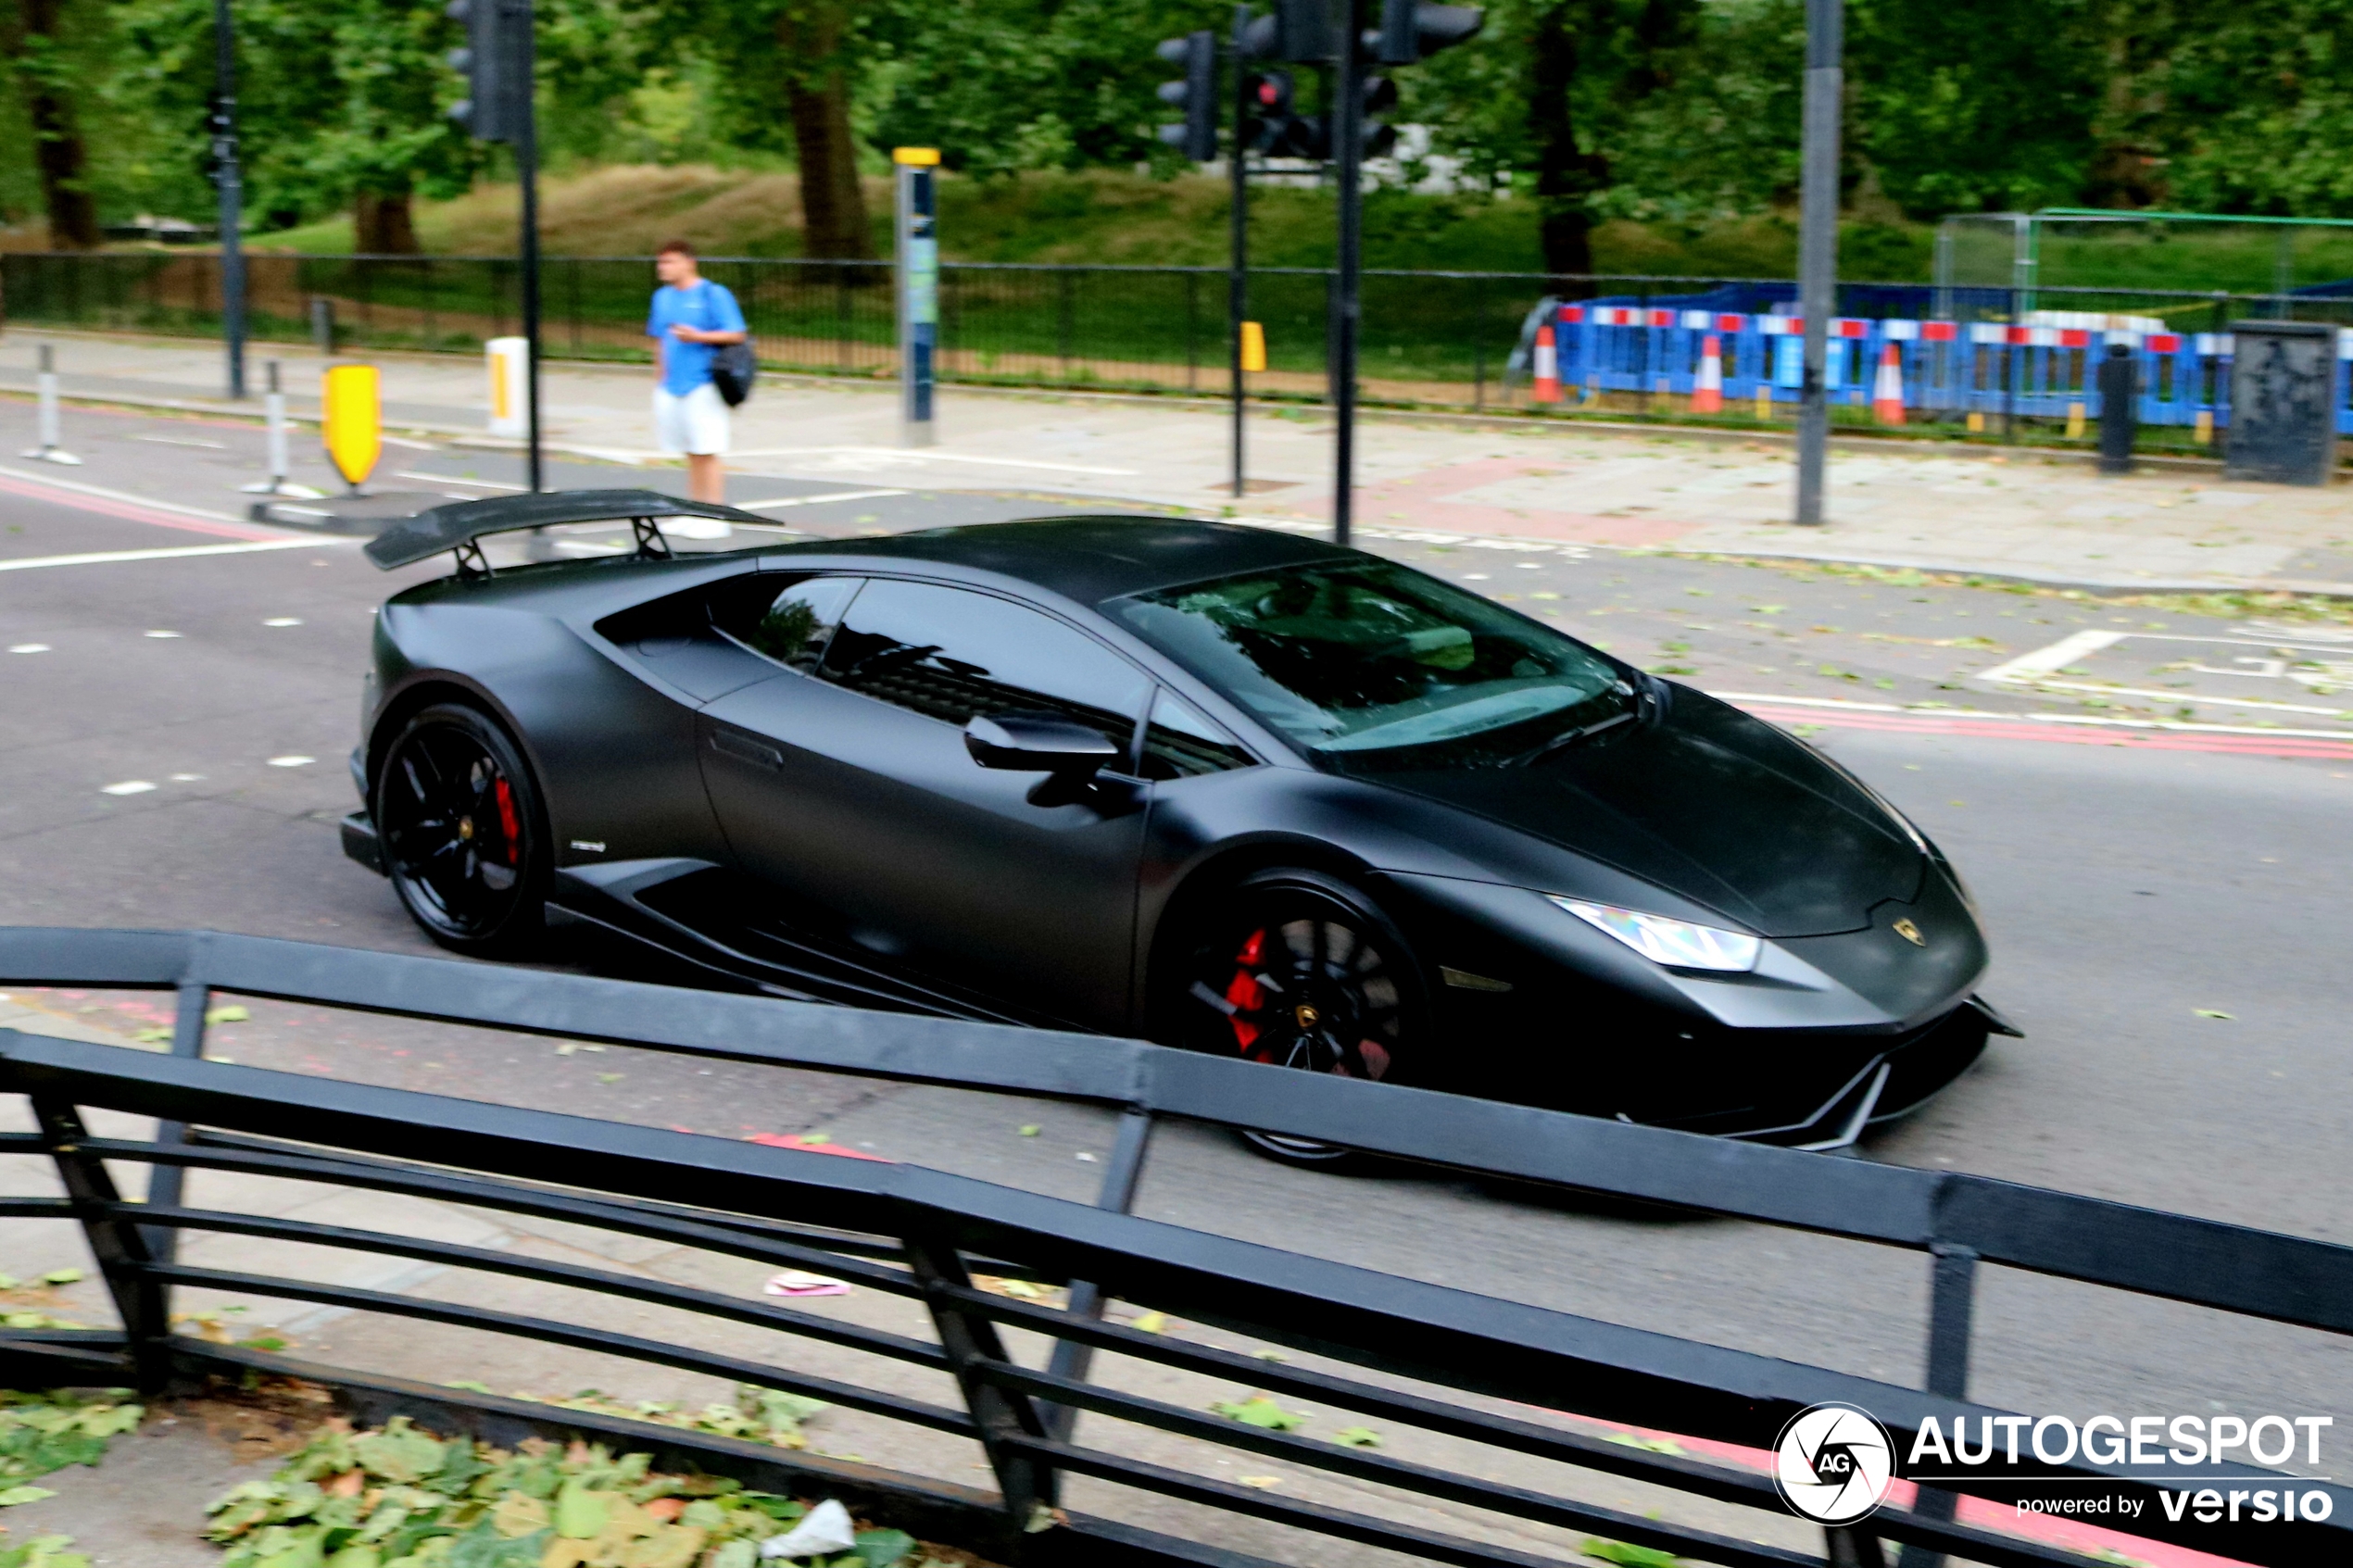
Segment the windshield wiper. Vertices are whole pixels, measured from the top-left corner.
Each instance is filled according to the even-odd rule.
[[[1529,766],[1554,754],[1639,717],[1640,709],[1629,709],[1592,723],[1570,729],[1507,760],[1504,767]]]

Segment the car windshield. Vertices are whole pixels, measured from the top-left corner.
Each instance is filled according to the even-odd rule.
[[[1569,638],[1423,573],[1392,563],[1366,561],[1262,572],[1137,596],[1112,608],[1130,628],[1337,770],[1507,765],[1632,711],[1632,693],[1610,661]]]

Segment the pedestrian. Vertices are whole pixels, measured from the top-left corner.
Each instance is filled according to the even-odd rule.
[[[720,345],[744,343],[749,333],[739,306],[728,288],[700,277],[693,246],[681,239],[662,245],[655,261],[661,286],[653,292],[647,332],[654,341],[657,375],[654,406],[658,443],[664,452],[686,457],[691,498],[718,504],[724,501],[724,457],[729,445],[729,411],[712,380],[712,364]]]

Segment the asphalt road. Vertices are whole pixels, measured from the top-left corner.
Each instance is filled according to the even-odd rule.
[[[1435,538],[1375,536],[1365,542],[1527,608],[1680,680],[1749,698],[1853,768],[1944,843],[1985,907],[1997,960],[1986,993],[2026,1029],[1912,1123],[1873,1141],[1867,1158],[1967,1171],[2342,1240],[2353,1108],[2341,1036],[2353,972],[2339,968],[2353,769],[2329,695],[2338,628],[1881,575]],[[373,605],[438,564],[377,574],[347,540],[295,538],[154,509],[160,503],[235,515],[260,446],[247,427],[77,412],[78,470],[0,463],[0,922],[219,928],[427,952],[383,882],[341,859],[333,822],[354,804],[346,772]],[[1163,1137],[1145,1182],[1144,1212],[1668,1331],[1909,1382],[1919,1378],[1925,1270],[1912,1258],[1725,1223],[1549,1209],[1455,1181],[1302,1175],[1244,1156],[1221,1135],[1178,1130]],[[805,1132],[1044,1190],[1090,1198],[1108,1135],[1099,1119],[1065,1110],[469,1035],[356,1017],[256,1006],[252,1021],[218,1029],[215,1049],[236,1060],[727,1135]],[[2353,1427],[2353,1362],[2323,1337],[1994,1273],[1983,1295],[1976,1394],[2016,1409],[2324,1412]],[[741,481],[736,494],[802,534],[846,533],[1037,513],[1048,495],[904,493],[838,499],[843,486],[778,475]],[[505,455],[396,447],[385,482],[488,494],[517,477]],[[1986,682],[1985,674],[2086,633],[2047,671],[2083,689]],[[563,464],[558,483],[677,483],[677,473]],[[57,557],[241,544],[270,548],[44,566]],[[0,403],[0,452],[24,445],[30,410]],[[131,1020],[148,1001],[50,998]],[[56,479],[150,502],[57,492]],[[2116,719],[2215,726],[2163,731],[2115,725]]]

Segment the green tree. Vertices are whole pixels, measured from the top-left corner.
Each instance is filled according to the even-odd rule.
[[[2162,160],[2155,182],[2171,204],[2200,210],[2293,216],[2353,216],[2353,11],[2333,0],[2178,0],[2164,36],[2126,59],[2119,142],[2148,144]]]
[[[93,250],[101,244],[96,205],[89,182],[88,157],[76,103],[82,74],[72,45],[65,0],[19,0],[5,41],[6,54],[28,119],[51,249]]]

